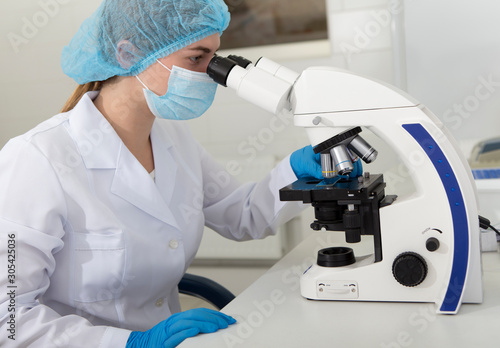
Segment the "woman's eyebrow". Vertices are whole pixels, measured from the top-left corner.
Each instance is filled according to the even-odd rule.
[[[193,51],[203,51],[205,53],[212,53],[212,51],[211,49],[204,46],[198,46],[194,47],[188,49],[190,50]],[[217,49],[215,52],[216,52],[219,50]]]

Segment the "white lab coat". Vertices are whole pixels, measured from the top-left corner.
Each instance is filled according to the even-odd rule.
[[[10,141],[0,152],[0,313],[1,323],[0,346],[37,347],[124,347],[131,330],[146,330],[180,310],[177,285],[195,255],[200,243],[204,224],[228,238],[242,240],[260,238],[274,233],[277,226],[294,216],[303,208],[301,204],[279,202],[278,190],[296,179],[286,158],[260,183],[239,185],[194,141],[184,122],[156,120],[151,132],[155,166],[155,182],[130,152],[92,102],[98,92],[92,92],[85,95],[72,111],[57,115],[25,134]],[[7,273],[7,257],[6,239],[15,240],[16,251],[15,266],[15,341],[8,339],[11,299],[6,291]]]

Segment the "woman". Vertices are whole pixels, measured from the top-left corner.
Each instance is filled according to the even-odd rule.
[[[206,225],[228,238],[239,240],[262,238],[275,232],[277,226],[296,215],[302,208],[298,203],[282,203],[277,196],[278,190],[301,176],[311,175],[321,177],[320,168],[310,147],[299,150],[279,164],[263,181],[240,186],[199,146],[181,120],[200,116],[212,103],[216,85],[205,74],[207,65],[219,46],[220,36],[230,20],[223,0],[105,0],[93,16],[84,22],[62,56],[63,71],[80,84],[62,112],[25,134],[10,141],[0,153],[0,231],[9,248],[2,243],[0,259],[5,260],[15,251],[12,274],[2,271],[1,283],[13,291],[0,293],[1,345],[21,347],[174,347],[187,337],[215,331],[234,323],[234,319],[219,312],[201,309],[180,312],[177,284],[194,258]]]

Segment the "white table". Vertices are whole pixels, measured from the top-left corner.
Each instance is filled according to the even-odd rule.
[[[277,347],[297,348],[310,347],[392,347],[500,347],[500,254],[496,252],[483,253],[483,274],[484,302],[480,304],[462,304],[458,315],[439,315],[435,313],[435,305],[426,303],[397,303],[318,301],[305,300],[300,294],[299,283],[300,274],[314,261],[317,250],[330,246],[336,241],[342,241],[344,234],[336,232],[312,232],[310,236],[223,309],[222,312],[234,316],[239,322],[226,329],[210,334],[199,335],[183,342],[179,347],[250,347],[254,348]],[[361,254],[372,247],[370,241],[360,245]],[[359,251],[355,249],[356,256]]]

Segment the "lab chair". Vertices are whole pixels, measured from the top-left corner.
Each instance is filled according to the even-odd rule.
[[[216,282],[205,277],[197,275],[186,273],[183,277],[178,285],[179,293],[196,297],[208,302],[217,308],[221,309],[236,297],[228,289]]]

